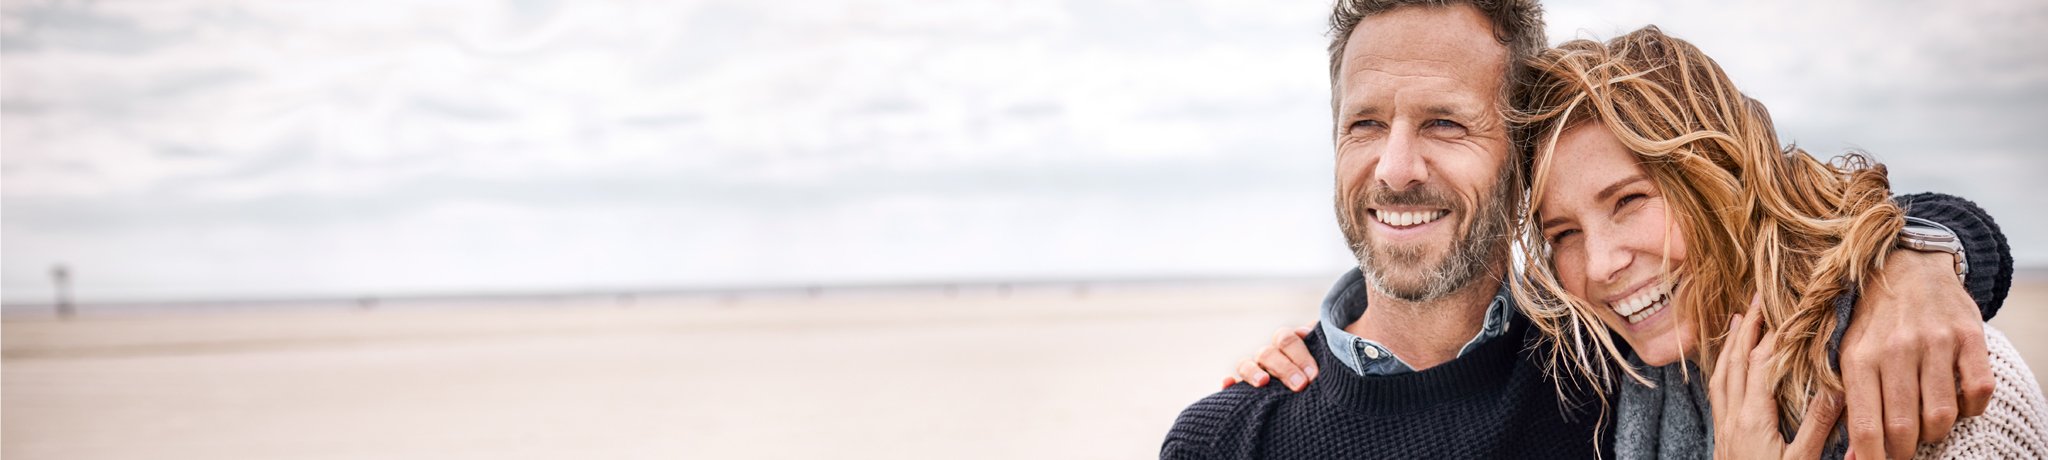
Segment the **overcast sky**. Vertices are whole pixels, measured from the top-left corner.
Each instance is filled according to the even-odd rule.
[[[47,302],[51,265],[70,265],[82,301],[481,293],[919,281],[1180,276],[1332,276],[1351,264],[1332,219],[1323,1],[648,1],[237,1],[7,2],[0,19],[0,290],[7,302]],[[1701,46],[1774,113],[1782,135],[1822,154],[1860,146],[1890,165],[1899,192],[1939,190],[1975,199],[2000,220],[2022,265],[2048,266],[2048,144],[2035,140],[2048,109],[2048,3],[2022,1],[1868,2],[1712,1],[1547,1],[1551,39],[1606,38],[1652,22]]]

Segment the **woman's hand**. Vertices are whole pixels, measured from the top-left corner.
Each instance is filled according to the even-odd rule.
[[[1241,380],[1257,387],[1267,384],[1273,375],[1283,376],[1283,383],[1292,391],[1300,391],[1319,374],[1315,361],[1302,339],[1311,333],[1316,323],[1312,322],[1304,327],[1276,330],[1273,342],[1261,348],[1254,356],[1240,361],[1236,376],[1226,377],[1222,387],[1227,388]]]
[[[1715,458],[1723,459],[1818,459],[1830,430],[1842,413],[1841,395],[1832,391],[1816,395],[1809,404],[1798,432],[1789,446],[1782,439],[1776,401],[1770,383],[1767,366],[1775,351],[1776,330],[1760,336],[1757,308],[1761,301],[1754,301],[1747,315],[1736,315],[1732,322],[1728,340],[1717,360],[1716,371],[1710,379],[1709,393],[1714,417]]]

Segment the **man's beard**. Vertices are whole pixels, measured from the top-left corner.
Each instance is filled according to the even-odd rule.
[[[1340,225],[1367,281],[1380,293],[1405,302],[1424,302],[1439,299],[1468,286],[1483,275],[1502,256],[1511,240],[1509,233],[1512,220],[1509,207],[1514,203],[1513,171],[1505,165],[1493,185],[1479,204],[1479,213],[1468,215],[1466,206],[1448,192],[1427,184],[1396,192],[1382,184],[1355,192],[1347,197],[1341,189],[1337,201]],[[1391,280],[1387,274],[1396,267],[1409,268],[1411,272],[1427,263],[1425,259],[1428,248],[1419,246],[1383,247],[1375,244],[1368,229],[1374,219],[1369,208],[1386,205],[1421,206],[1451,210],[1444,218],[1469,218],[1469,222],[1456,222],[1459,226],[1447,252],[1432,268],[1420,273],[1420,280]]]

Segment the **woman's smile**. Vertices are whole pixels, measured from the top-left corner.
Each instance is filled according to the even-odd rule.
[[[1614,312],[1626,319],[1631,326],[1637,325],[1647,318],[1662,311],[1671,303],[1672,293],[1678,281],[1673,276],[1662,276],[1651,280],[1656,282],[1639,288],[1622,300],[1610,300],[1606,303]]]

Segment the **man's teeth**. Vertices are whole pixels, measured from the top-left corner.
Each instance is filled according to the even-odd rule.
[[[1388,225],[1398,227],[1408,226],[1431,222],[1441,218],[1450,212],[1446,210],[1409,212],[1391,212],[1375,210],[1373,212],[1376,219]]]
[[[1627,319],[1630,324],[1635,324],[1666,307],[1670,302],[1670,292],[1676,284],[1671,281],[1667,281],[1642,292],[1631,298],[1610,304],[1615,312]]]

